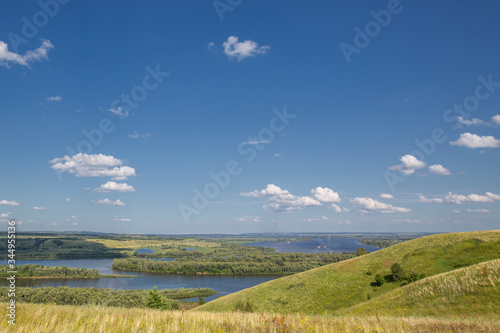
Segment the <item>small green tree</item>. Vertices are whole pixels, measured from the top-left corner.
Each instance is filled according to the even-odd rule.
[[[359,256],[364,255],[370,253],[364,248],[357,248],[356,255]]]
[[[170,309],[170,304],[167,299],[166,301],[157,289],[157,286],[155,285],[152,290],[150,290],[148,295],[143,305],[148,308],[152,308],[159,309],[163,310]]]
[[[384,278],[381,274],[377,274],[375,277],[376,284],[380,287],[381,286],[385,283],[385,279]]]
[[[198,297],[198,301],[199,305],[202,305],[206,303],[205,299],[203,298],[205,297],[200,297],[202,296]]]
[[[394,281],[400,281],[404,279],[405,279],[405,274],[404,270],[400,264],[398,263],[394,263],[391,267],[392,277]]]

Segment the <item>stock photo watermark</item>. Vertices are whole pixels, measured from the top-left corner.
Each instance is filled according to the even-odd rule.
[[[119,98],[114,99],[111,103],[108,111],[117,116],[122,120],[126,119],[129,115],[131,110],[135,109],[147,98],[148,93],[156,89],[170,74],[167,72],[162,72],[158,63],[155,68],[148,66],[144,67],[147,73],[142,79],[141,84],[137,85],[130,89],[129,93],[122,93]],[[75,155],[79,153],[86,154],[91,154],[95,147],[98,147],[103,141],[105,134],[110,134],[117,128],[112,119],[105,117],[101,119],[96,127],[90,130],[83,129],[81,132],[84,138],[77,143],[75,147],[68,145],[65,148],[69,155]],[[63,181],[61,173],[54,171],[60,182]]]
[[[67,4],[72,0],[47,0],[45,1],[41,0],[37,2],[40,10],[35,12],[30,18],[23,16],[21,19],[22,22],[21,33],[17,34],[13,32],[8,33],[7,37],[14,51],[19,53],[19,46],[22,44],[28,44],[30,40],[36,37],[41,29],[45,27],[59,12],[62,6]]]
[[[242,0],[214,0],[212,4],[220,20],[222,21],[224,20],[224,16],[226,12],[234,12],[232,11],[244,1]]]
[[[16,262],[15,257],[16,247],[15,242],[16,244],[16,220],[11,219],[8,221],[7,236],[7,259],[7,273],[11,275],[6,278],[9,283],[8,288],[8,293],[9,301],[7,307],[7,311],[8,323],[15,326],[16,316],[16,275],[17,273],[16,268]]]
[[[450,127],[454,130],[460,129],[461,125],[460,119],[468,119],[472,114],[478,110],[482,102],[490,98],[500,86],[500,81],[494,81],[493,74],[489,74],[486,78],[481,75],[477,77],[478,83],[475,88],[473,93],[465,97],[461,103],[454,103],[452,107],[444,111],[442,118],[446,124],[454,124]],[[425,162],[426,158],[434,154],[437,146],[449,140],[445,130],[438,127],[431,131],[431,135],[421,140],[415,139],[414,142],[417,148],[408,154],[416,157],[419,161]],[[384,174],[385,179],[391,191],[394,192],[396,184],[405,182],[407,177],[412,173],[406,173],[401,170],[399,172],[387,171]]]
[[[192,215],[199,215],[201,211],[207,208],[212,200],[216,198],[220,193],[224,189],[230,184],[232,177],[239,175],[243,171],[243,167],[241,163],[234,159],[227,162],[224,169],[216,172],[211,171],[207,174],[211,180],[199,189],[198,187],[193,188],[193,197],[190,204],[182,203],[178,206],[180,212],[185,223],[189,224]],[[274,115],[270,120],[268,127],[261,128],[255,136],[248,136],[246,141],[241,142],[237,147],[238,154],[243,157],[245,162],[250,163],[256,159],[258,152],[265,149],[274,139],[275,134],[282,132],[289,125],[296,115],[288,113],[286,105],[281,112],[275,108],[272,111]]]
[[[357,26],[356,25],[353,29],[355,33],[352,43],[342,42],[338,44],[345,59],[349,65],[352,61],[353,54],[360,54],[362,50],[369,46],[373,39],[380,35],[383,29],[389,26],[394,16],[399,14],[405,9],[399,0],[389,0],[387,3],[386,9],[382,9],[378,11],[372,10],[371,9],[370,14],[373,19],[369,21],[364,25],[363,29]],[[410,2],[413,0],[405,0]]]

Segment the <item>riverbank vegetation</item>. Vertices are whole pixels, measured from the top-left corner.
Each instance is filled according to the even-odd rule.
[[[37,303],[63,305],[96,305],[112,307],[123,307],[127,308],[138,307],[145,307],[145,302],[150,292],[149,290],[137,289],[117,290],[106,288],[72,288],[64,286],[62,287],[41,287],[37,288],[21,287],[17,287],[15,292],[17,303]],[[190,308],[192,302],[184,304],[179,302],[178,300],[209,297],[217,293],[214,290],[206,288],[190,289],[181,288],[179,289],[169,289],[157,290],[158,295],[168,304],[167,309],[173,309],[182,308],[182,304]],[[8,287],[0,287],[0,302],[10,302]]]
[[[194,259],[186,258],[169,261],[130,258],[122,259],[114,259],[112,269],[117,269],[137,271],[176,274],[231,274],[235,275],[252,274],[293,274],[355,257],[356,253],[313,253],[309,254],[297,253],[275,253],[271,254],[247,255],[242,257],[234,256],[223,256],[205,257]]]
[[[7,272],[15,270],[15,274],[16,278],[42,277],[47,278],[98,278],[103,277],[97,269],[87,269],[86,267],[80,268],[70,268],[64,265],[60,267],[47,266],[36,264],[28,264],[15,266],[15,269],[11,269],[7,264],[0,265],[0,277],[9,277],[13,274]]]

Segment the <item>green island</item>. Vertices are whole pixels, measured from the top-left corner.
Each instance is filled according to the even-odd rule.
[[[67,279],[76,278],[80,279],[91,278],[96,278],[137,277],[133,275],[101,275],[97,269],[88,269],[84,267],[80,268],[70,268],[64,265],[55,267],[36,264],[25,264],[23,265],[19,265],[15,267],[16,271],[16,279],[51,279],[62,278]],[[0,277],[8,277],[12,275],[9,271],[12,271],[7,264],[0,265]]]
[[[310,254],[296,253],[275,253],[269,254],[248,255],[240,257],[234,256],[226,257],[222,256],[204,257],[196,259],[184,258],[168,261],[129,258],[125,259],[114,259],[112,268],[117,269],[136,271],[175,274],[211,274],[215,275],[224,274],[236,275],[251,274],[293,274],[355,257],[356,253],[314,253]]]

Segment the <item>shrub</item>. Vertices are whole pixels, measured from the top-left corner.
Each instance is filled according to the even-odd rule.
[[[375,279],[376,285],[380,287],[381,286],[385,283],[385,279],[384,278],[381,274],[377,274],[375,277]]]

